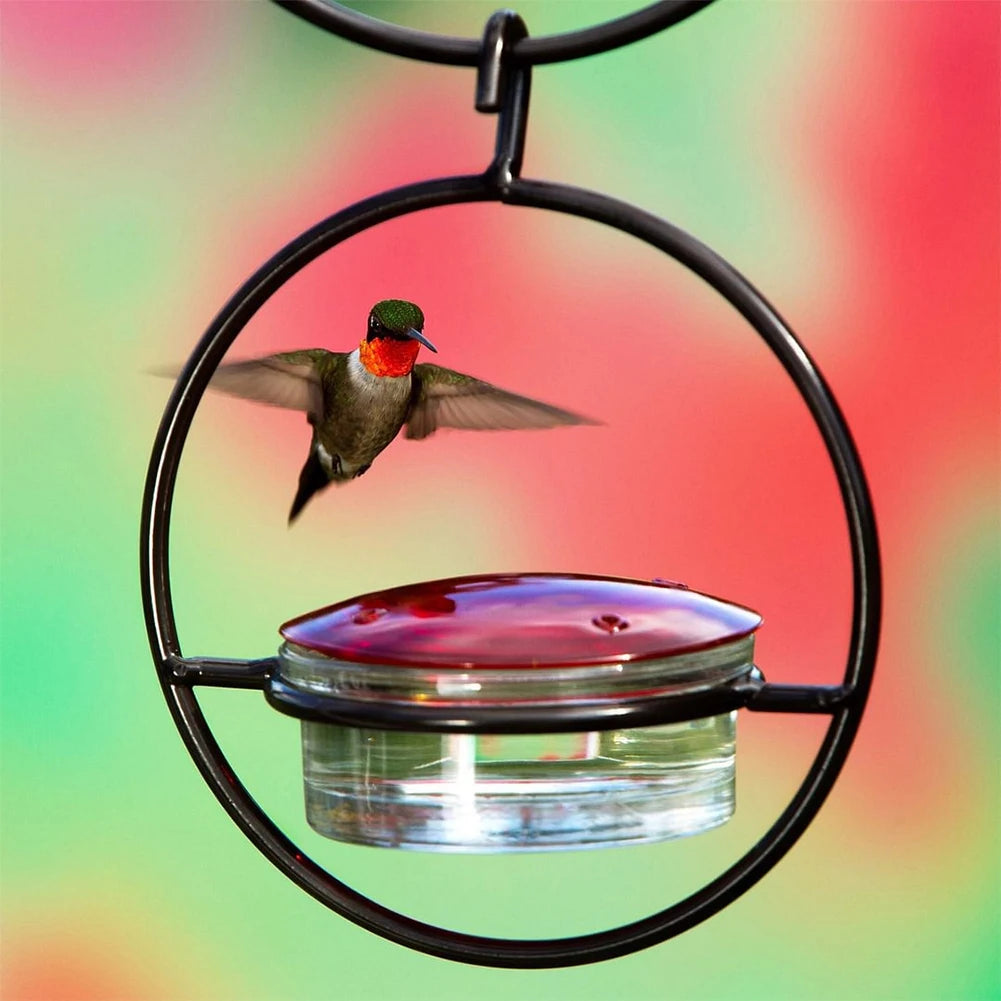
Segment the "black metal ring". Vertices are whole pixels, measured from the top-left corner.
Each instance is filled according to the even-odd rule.
[[[530,705],[455,706],[356,700],[306,691],[282,677],[278,659],[258,662],[251,685],[239,685],[249,679],[245,668],[235,675],[233,664],[227,665],[223,676],[208,680],[204,661],[180,661],[174,669],[192,684],[219,684],[230,687],[261,687],[270,706],[297,719],[371,729],[452,733],[507,734],[585,732],[652,726],[717,716],[743,707],[755,711],[830,714],[855,698],[854,689],[846,686],[782,686],[766,684],[758,668],[735,680],[700,691],[596,703],[591,702]]]
[[[837,404],[808,354],[775,310],[733,267],[693,237],[653,215],[603,195],[558,184],[514,178],[501,183],[490,173],[422,182],[375,196],[336,213],[295,239],[258,270],[227,303],[198,343],[169,399],[155,442],[146,483],[141,530],[141,567],[144,608],[151,648],[167,703],[187,747],[209,786],[243,832],[282,872],[325,905],[368,930],[403,945],[448,959],[497,967],[541,968],[575,965],[614,958],[656,944],[700,923],[740,896],[771,869],[806,829],[828,794],[848,754],[862,714],[873,675],[878,638],[881,588],[877,536],[871,501],[857,453]],[[803,396],[824,440],[841,489],[851,542],[854,593],[852,633],[841,698],[830,702],[831,722],[807,777],[781,816],[751,851],[700,891],[648,918],[601,932],[561,939],[514,940],[468,935],[429,925],[384,908],[327,873],[284,836],[237,779],[207,725],[192,687],[174,672],[181,660],[170,594],[168,540],[172,496],[182,448],[199,401],[217,365],[242,328],[270,296],[313,259],[357,233],[394,218],[436,207],[481,201],[498,201],[580,216],[624,231],[662,250],[708,282],[746,318],[773,350]],[[799,709],[801,689],[774,692],[775,704],[749,707],[782,711],[824,711],[816,707]],[[254,666],[234,667],[235,684],[243,685]]]
[[[747,706],[763,687],[763,682],[745,676],[705,691],[676,694],[659,698],[634,698],[612,702],[490,706],[486,708],[435,704],[353,700],[304,691],[275,673],[264,690],[269,705],[295,718],[354,727],[408,731],[426,730],[435,732],[505,734],[584,732],[651,726],[716,716]]]
[[[378,19],[327,0],[273,0],[280,6],[317,26],[347,39],[387,53],[439,64],[476,66],[481,56],[481,40],[439,35],[408,28]],[[526,38],[515,46],[512,57],[519,64],[537,65],[556,62],[592,55],[636,41],[674,25],[707,6],[713,0],[662,0],[635,12],[599,25],[562,34]]]

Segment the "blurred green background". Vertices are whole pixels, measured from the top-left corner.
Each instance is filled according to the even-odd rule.
[[[2,997],[11,1001],[540,999],[981,999],[1001,997],[999,870],[999,165],[1001,7],[992,3],[718,3],[667,33],[612,53],[536,71],[524,174],[606,191],[680,224],[728,258],[775,302],[822,367],[852,425],[870,478],[883,537],[887,603],[878,675],[868,715],[842,778],[815,824],[769,877],[715,919],[654,950],[594,967],[533,973],[451,965],[386,943],[336,917],[284,879],[242,837],[201,782],[171,724],[151,668],[138,593],[137,527],[146,461],[170,384],[145,373],[184,360],[212,316],[252,270],[307,226],[355,200],[400,183],[483,169],[492,153],[494,121],[472,111],[473,72],[413,63],[343,43],[265,2],[3,2],[2,17],[2,507]],[[697,280],[643,244],[579,220],[491,205],[423,212],[356,237],[311,265],[262,308],[232,350],[234,357],[314,345],[351,348],[376,298],[411,297],[423,306],[443,364],[605,420],[606,426],[531,435],[439,434],[426,443],[395,442],[364,479],[315,500],[291,532],[284,519],[308,440],[300,417],[217,397],[202,402],[182,463],[171,535],[177,621],[185,653],[264,657],[276,648],[278,623],[311,608],[392,583],[493,570],[562,570],[676,578],[763,612],[758,660],[773,681],[833,682],[842,672],[851,613],[847,540],[833,476],[805,407],[747,325]],[[205,711],[239,775],[288,835],[339,877],[388,905],[459,930],[531,937],[574,934],[641,917],[699,887],[761,837],[802,778],[822,734],[822,720],[741,718],[737,816],[723,829],[680,843],[548,856],[448,858],[338,845],[311,833],[302,816],[297,727],[250,692],[205,692]],[[367,3],[365,11],[429,30],[478,36],[490,3]],[[520,3],[533,34],[566,30],[626,13],[631,3]]]

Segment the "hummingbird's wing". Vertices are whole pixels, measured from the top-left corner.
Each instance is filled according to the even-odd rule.
[[[319,348],[276,354],[258,359],[221,365],[214,374],[210,383],[211,388],[235,396],[274,406],[306,412],[311,422],[316,423],[323,418],[323,397],[321,374],[326,362],[335,358],[334,353]]]
[[[594,420],[529,398],[511,393],[470,376],[431,364],[416,364],[413,370],[413,389],[411,409],[407,421],[406,437],[419,440],[427,437],[440,427],[482,430],[540,429],[564,425],[599,424]]]

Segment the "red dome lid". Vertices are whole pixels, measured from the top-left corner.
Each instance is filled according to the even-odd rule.
[[[700,651],[745,637],[760,626],[762,619],[755,612],[659,579],[652,582],[586,575],[542,574],[500,574],[462,577],[398,587],[345,601],[291,620],[281,627],[281,635],[291,643],[339,660],[406,667],[507,668],[583,666],[668,657]]]

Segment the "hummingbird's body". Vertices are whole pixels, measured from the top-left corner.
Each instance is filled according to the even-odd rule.
[[[414,364],[421,344],[436,350],[422,334],[424,318],[418,307],[402,300],[386,300],[373,306],[365,339],[352,352],[330,352],[320,348],[281,353],[256,360],[220,366],[210,385],[224,392],[273,405],[304,411],[312,428],[312,441],[289,517],[290,524],[312,496],[331,482],[344,482],[361,475],[406,425],[408,438],[423,439],[440,427],[479,429],[541,428],[594,422],[587,418],[505,391],[467,375],[429,364]]]

